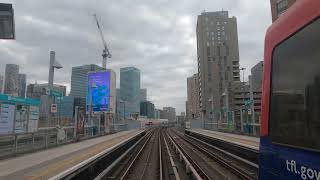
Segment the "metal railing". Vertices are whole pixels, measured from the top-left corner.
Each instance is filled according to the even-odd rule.
[[[39,150],[45,149],[82,140],[100,136],[116,132],[118,131],[113,131],[106,133],[104,127],[100,127],[100,132],[96,126],[85,126],[85,130],[83,135],[79,137],[75,137],[74,128],[75,127],[69,126],[67,127],[62,127],[64,134],[63,138],[59,137],[59,133],[57,127],[48,127],[38,128],[38,132],[30,133],[22,133],[12,134],[0,135],[0,159],[4,159],[21,154],[32,152]]]

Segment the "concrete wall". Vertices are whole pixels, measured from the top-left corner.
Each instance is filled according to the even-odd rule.
[[[203,128],[204,126],[204,121],[202,120],[191,120],[190,122],[191,128]]]
[[[140,121],[132,120],[127,120],[128,130],[139,129],[140,129],[141,126]]]

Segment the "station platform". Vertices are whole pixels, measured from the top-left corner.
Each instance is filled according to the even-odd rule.
[[[17,157],[0,161],[0,180],[5,179],[16,180],[27,179],[25,180],[42,179],[47,179],[56,175],[86,160],[93,156],[124,142],[141,134],[145,130],[134,130],[130,131],[125,131],[92,139],[86,140],[76,143],[69,144],[46,150],[24,155],[24,156]]]
[[[199,129],[187,129],[185,130],[193,133],[197,133],[202,135],[207,136],[211,138],[217,139],[231,143],[241,146],[242,146],[259,151],[259,146],[260,140],[259,138],[247,136],[221,132],[209,130]]]

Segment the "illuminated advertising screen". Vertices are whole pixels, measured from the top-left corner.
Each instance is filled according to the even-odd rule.
[[[110,72],[104,71],[105,72],[100,72],[88,73],[88,86],[87,105],[87,112],[98,112],[108,111],[109,104],[110,86]]]

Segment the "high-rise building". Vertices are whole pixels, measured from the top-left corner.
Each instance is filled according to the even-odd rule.
[[[297,1],[295,0],[270,0],[271,5],[272,21],[273,22],[277,20],[278,18],[279,17],[292,5]]]
[[[154,114],[155,119],[160,119],[160,114],[161,110],[159,109],[155,109],[155,116]]]
[[[146,101],[147,101],[147,89],[145,88],[141,89],[140,90],[140,100],[141,102]]]
[[[18,96],[21,97],[25,98],[26,96],[26,74],[18,74]]]
[[[250,100],[250,87],[249,83],[244,82],[240,82],[235,85],[234,94],[234,99],[235,107],[234,109],[237,114],[240,109],[244,109],[245,102],[249,100]]]
[[[72,67],[71,82],[71,87],[70,96],[72,96],[76,98],[86,98],[88,89],[88,78],[87,76],[88,72],[98,71],[103,70],[103,68],[97,65],[93,64],[88,64],[90,65],[85,65],[74,67]]]
[[[258,62],[255,66],[251,68],[251,76],[249,76],[250,94],[250,98],[252,101],[251,107],[254,121],[255,124],[259,124],[260,126],[261,115],[262,95],[263,74],[263,73],[263,61]]]
[[[140,103],[140,115],[142,116],[146,116],[148,118],[154,119],[155,113],[155,108],[154,104],[149,101],[143,101],[141,102]]]
[[[255,88],[259,88],[262,89],[263,73],[263,61],[258,62],[255,66],[251,68],[251,80],[250,84]]]
[[[57,109],[57,113],[55,113],[55,116],[58,116],[60,118],[73,118],[74,114],[74,112],[75,98],[71,96],[63,96],[57,103],[58,107]]]
[[[39,126],[43,127],[46,126],[51,126],[56,125],[53,123],[55,123],[53,119],[49,120],[50,110],[50,108],[51,104],[55,103],[54,99],[50,98],[48,98],[47,90],[49,89],[48,87],[48,83],[44,83],[46,84],[29,84],[27,87],[27,92],[26,94],[28,98],[37,99],[41,100],[40,101],[40,103],[39,110],[40,108],[39,119]],[[54,90],[61,93],[64,97],[66,94],[66,86],[54,84],[52,90]],[[69,110],[72,111],[73,113],[73,110]],[[60,108],[59,105],[58,108]]]
[[[118,88],[116,88],[116,113],[118,117],[121,117],[121,113],[123,112],[120,112],[120,107],[121,105],[120,100],[119,96],[120,98],[120,89]]]
[[[118,99],[120,95],[120,89],[118,88],[116,88],[116,95]]]
[[[120,100],[124,103],[123,108],[125,108],[125,116],[128,117],[135,115],[139,115],[140,113],[140,70],[134,67],[126,67],[120,69]]]
[[[233,109],[238,110],[244,108],[245,102],[245,101],[252,100],[253,106],[251,106],[255,108],[251,110],[258,112],[261,112],[261,106],[262,90],[263,70],[263,61],[258,62],[255,66],[251,68],[251,74],[248,78],[249,80],[247,83],[243,82],[235,84],[234,93],[234,97],[235,108]]]
[[[40,99],[41,97],[41,95],[47,95],[48,83],[43,83],[45,84],[29,84],[27,87],[27,97],[29,98]],[[53,90],[60,92],[64,97],[66,94],[66,86],[55,84],[53,86]]]
[[[181,115],[177,115],[176,118],[177,124],[183,127],[185,122],[185,116]]]
[[[4,93],[10,95],[16,96],[18,95],[19,81],[18,83],[19,66],[15,64],[6,64],[5,73],[5,78]]]
[[[187,115],[187,119],[190,120],[200,116],[199,93],[199,78],[198,74],[194,74],[194,75],[188,78],[187,79],[187,110],[186,108]]]
[[[169,122],[174,122],[176,119],[176,115],[175,108],[171,107],[163,107],[163,110],[160,111],[160,118],[163,119],[168,119]]]
[[[237,129],[241,130],[241,124],[246,116],[246,120],[250,120],[252,126],[253,134],[255,135],[259,134],[261,117],[261,107],[262,91],[263,69],[263,62],[261,61],[251,68],[251,75],[248,77],[249,81],[245,82],[236,83],[233,92],[234,108],[233,110]]]
[[[204,12],[199,15],[197,21],[197,26],[196,30],[197,36],[197,57],[198,65],[199,87],[199,104],[202,118],[209,119],[212,113],[218,120],[222,110],[223,109],[232,108],[232,94],[229,94],[228,103],[224,103],[225,91],[232,91],[234,81],[235,82],[240,82],[239,57],[238,37],[237,30],[237,22],[236,17],[228,17],[228,11],[220,11],[218,12]]]
[[[4,83],[4,76],[2,75],[0,75],[0,93],[3,93]]]

